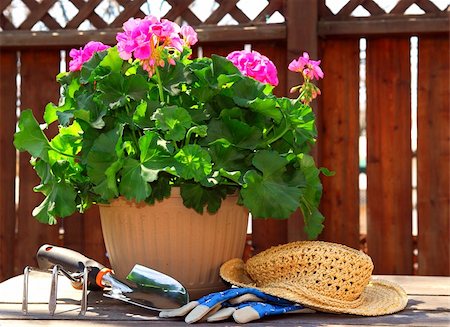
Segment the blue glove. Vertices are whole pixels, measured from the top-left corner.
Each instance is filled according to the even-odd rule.
[[[180,317],[185,316],[185,322],[189,323],[193,323],[201,320],[205,320],[209,322],[225,320],[232,316],[236,322],[243,323],[269,316],[282,314],[290,312],[313,312],[313,311],[293,302],[269,295],[253,288],[232,288],[222,292],[212,293],[203,297],[196,301],[193,301],[178,309],[164,311],[160,312],[160,317]]]

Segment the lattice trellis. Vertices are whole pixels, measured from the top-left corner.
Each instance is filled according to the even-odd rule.
[[[270,17],[277,17],[276,22],[284,21],[285,11],[285,1],[281,0],[0,0],[0,30],[49,30],[72,29],[90,30],[120,27],[129,17],[143,17],[150,13],[181,23],[185,22],[193,26],[207,25],[245,24],[270,22]],[[446,10],[437,6],[434,0],[348,0],[338,10],[339,2],[335,0],[318,0],[319,6],[319,17],[323,20],[343,20],[359,16],[362,11],[364,16],[379,17],[393,17],[408,14],[410,9],[414,7],[426,15],[444,15]],[[392,9],[388,10],[381,3],[392,4]]]
[[[353,17],[358,16],[357,12],[364,12],[363,16],[378,17],[382,16],[387,17],[403,16],[409,14],[408,10],[415,7],[421,14],[430,15],[436,14],[440,15],[445,14],[446,8],[442,9],[437,6],[432,0],[400,0],[396,2],[391,0],[350,0],[335,13],[332,12],[332,2],[335,0],[327,1],[319,1],[319,14],[320,18],[325,20],[334,19],[344,20]],[[389,4],[393,3],[393,8],[389,10],[383,9],[380,3]]]
[[[49,30],[72,29],[99,29],[120,27],[129,17],[143,17],[151,12],[157,11],[156,15],[179,22],[186,22],[193,26],[208,24],[214,25],[235,24],[264,23],[273,16],[284,19],[284,0],[163,0],[159,1],[155,0],[0,0],[0,29],[5,30]],[[257,2],[256,11],[252,1]]]

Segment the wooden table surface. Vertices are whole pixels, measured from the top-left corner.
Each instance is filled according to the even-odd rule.
[[[59,277],[58,300],[55,316],[48,315],[48,303],[50,284],[50,275],[33,271],[30,277],[30,300],[28,316],[21,313],[22,290],[23,276],[16,276],[0,284],[0,326],[104,326],[147,326],[151,325],[170,326],[186,326],[183,320],[163,319],[158,318],[157,313],[122,302],[106,298],[99,292],[91,292],[88,297],[88,311],[85,317],[79,315],[81,292],[73,289],[67,279],[63,277]],[[405,289],[409,297],[408,305],[406,309],[396,314],[376,317],[362,317],[342,314],[310,313],[284,315],[255,321],[247,324],[253,326],[365,326],[369,325],[384,326],[450,326],[450,277],[400,276],[375,276],[381,278],[397,282]],[[239,325],[231,320],[218,323],[200,323],[197,325],[231,326]]]

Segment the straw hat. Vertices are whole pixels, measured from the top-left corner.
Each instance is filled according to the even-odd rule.
[[[366,316],[375,316],[393,313],[405,309],[407,302],[407,296],[404,290],[397,284],[382,280],[371,280],[373,265],[371,258],[364,253],[340,244],[317,241],[300,241],[273,247],[254,256],[245,263],[240,259],[232,259],[224,263],[220,269],[220,275],[226,281],[236,286],[256,288],[266,293],[296,302],[319,311],[335,313],[345,313]]]

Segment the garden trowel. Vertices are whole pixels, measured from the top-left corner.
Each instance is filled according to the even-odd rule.
[[[40,247],[37,253],[37,260],[40,269],[51,269],[57,267],[61,268],[62,273],[72,280],[73,287],[82,287],[93,290],[100,290],[105,289],[104,296],[126,302],[144,308],[157,311],[177,308],[186,304],[189,300],[188,293],[181,283],[169,276],[157,271],[138,264],[136,264],[127,277],[127,281],[121,281],[115,277],[112,270],[93,260],[73,250],[46,244]],[[54,301],[50,300],[56,304],[56,296]]]

